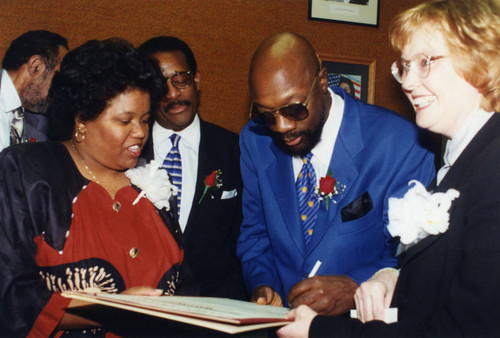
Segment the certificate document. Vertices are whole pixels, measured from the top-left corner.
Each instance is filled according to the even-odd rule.
[[[171,296],[141,296],[99,293],[88,294],[81,292],[62,292],[63,296],[140,313],[208,328],[228,333],[236,333],[255,330],[270,327],[284,325],[291,321],[284,317],[289,310],[288,308],[271,306],[259,305],[250,302],[221,298],[207,297]]]

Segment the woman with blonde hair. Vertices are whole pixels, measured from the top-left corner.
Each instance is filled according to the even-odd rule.
[[[500,114],[500,62],[497,57],[500,44],[500,0],[432,0],[401,13],[395,20],[389,32],[392,44],[402,57],[393,64],[391,71],[415,109],[418,126],[448,137],[444,159],[445,164],[439,171],[435,181],[426,190],[417,182],[411,182],[412,189],[401,199],[393,199],[389,208],[389,230],[394,237],[400,237],[399,257],[399,269],[382,269],[357,289],[355,299],[359,320],[336,317],[319,316],[306,306],[298,307],[288,315],[296,320],[278,331],[280,337],[366,336],[401,337],[406,336],[455,337],[459,336],[486,337],[498,336],[500,332],[500,251],[498,243],[500,236]],[[398,323],[384,324],[384,310],[390,306],[398,308]]]

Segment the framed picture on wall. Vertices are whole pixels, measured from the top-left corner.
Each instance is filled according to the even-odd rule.
[[[328,70],[328,77],[329,87],[340,87],[357,99],[373,104],[374,103],[375,83],[375,76],[376,60],[371,58],[355,57],[339,56],[328,54],[319,54],[322,66]]]
[[[373,26],[378,27],[379,9],[379,0],[309,0],[309,19],[314,20],[320,20],[340,22],[354,24]]]

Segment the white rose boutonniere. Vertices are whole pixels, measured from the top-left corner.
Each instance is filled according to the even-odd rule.
[[[177,187],[170,182],[169,176],[166,170],[162,169],[160,164],[153,160],[149,162],[149,164],[132,168],[126,171],[125,174],[131,181],[131,182],[142,190],[141,192],[133,203],[134,206],[142,197],[146,196],[154,205],[158,209],[166,208],[167,212],[170,208],[169,200],[171,196],[176,196],[178,192]]]
[[[420,182],[413,180],[408,183],[408,185],[413,185],[404,196],[403,198],[389,198],[389,206],[388,215],[389,221],[388,230],[393,237],[400,236],[400,241],[403,245],[414,244],[429,235],[434,235],[446,232],[449,226],[449,215],[448,211],[453,200],[459,197],[460,193],[455,189],[450,189],[445,193],[430,193],[426,189]]]

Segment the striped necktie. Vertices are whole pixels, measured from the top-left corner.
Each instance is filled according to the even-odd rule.
[[[178,219],[180,216],[181,192],[182,184],[182,166],[181,157],[178,146],[181,137],[177,134],[173,133],[170,137],[172,143],[172,147],[168,154],[163,162],[162,168],[166,169],[170,177],[173,184],[178,188],[177,201]]]
[[[20,107],[12,111],[14,115],[10,128],[10,143],[11,145],[18,144],[23,142],[24,122],[24,115],[22,107]]]
[[[316,222],[319,208],[319,202],[315,195],[315,191],[314,188],[316,184],[316,177],[314,169],[310,161],[312,157],[312,153],[308,153],[303,159],[303,165],[296,182],[296,189],[300,214],[306,246],[308,246],[312,235],[314,226]]]

